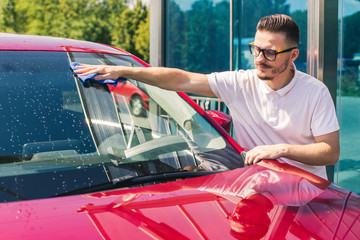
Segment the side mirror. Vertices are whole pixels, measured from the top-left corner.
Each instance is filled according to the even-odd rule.
[[[220,125],[224,128],[224,130],[230,134],[231,128],[232,120],[230,116],[220,111],[214,110],[210,110],[206,112]]]

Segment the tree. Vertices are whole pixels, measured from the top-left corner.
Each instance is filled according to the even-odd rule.
[[[145,20],[147,19],[148,11],[141,1],[137,1],[137,3],[133,11],[128,8],[121,12],[121,14],[116,17],[111,33],[112,42],[111,43],[112,45],[117,46],[136,55],[136,56],[143,57],[138,50],[136,46],[136,31],[142,24],[149,23]]]
[[[149,57],[150,47],[149,42],[150,44],[150,16],[148,13],[146,18],[145,21],[140,22],[139,26],[135,33],[135,50],[138,52],[139,56],[143,56],[142,59],[147,62],[149,62],[150,58]]]
[[[241,14],[241,33],[242,37],[255,37],[256,27],[258,22],[262,17],[273,14],[280,13],[290,15],[290,5],[286,3],[286,0],[254,0],[248,1],[243,6]]]
[[[178,57],[182,56],[183,59],[181,67],[190,71],[206,73],[213,71],[220,71],[229,70],[229,45],[230,43],[229,38],[230,34],[229,29],[229,16],[230,6],[227,1],[223,1],[216,4],[215,6],[212,0],[201,0],[194,2],[190,10],[185,12],[184,20],[186,24],[185,33],[181,55],[174,57]],[[172,34],[178,34],[176,32]]]
[[[24,15],[24,13],[23,9],[18,7],[17,0],[8,0],[2,10],[2,20],[3,22],[2,31],[7,32],[12,32],[16,33],[19,32],[23,32],[25,31],[26,19],[26,15]]]
[[[185,36],[187,30],[186,26],[186,17],[184,12],[180,8],[178,4],[174,1],[169,1],[167,7],[167,15],[172,17],[166,17],[167,21],[166,26],[167,26],[166,33],[166,58],[165,56],[166,63],[165,65],[169,67],[176,67],[180,68],[185,69],[187,63],[185,59],[185,53],[187,44]]]
[[[130,10],[127,6],[125,0],[30,0],[6,0],[2,7],[0,17],[3,24],[0,27],[1,32],[10,32],[26,34],[51,36],[85,40],[107,44],[112,44],[137,55],[141,58],[145,59],[149,59],[149,36],[149,28],[148,11],[139,0],[134,10]]]

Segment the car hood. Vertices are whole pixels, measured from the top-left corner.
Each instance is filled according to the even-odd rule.
[[[359,239],[360,233],[359,219],[360,213],[359,196],[336,186],[327,181],[287,165],[272,161],[263,161],[263,163],[248,167],[201,177],[135,188],[100,192],[90,194],[6,203],[0,204],[0,234],[2,239],[152,239],[303,239],[347,239]]]

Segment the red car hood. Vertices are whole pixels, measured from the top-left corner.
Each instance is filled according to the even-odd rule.
[[[265,161],[261,164],[226,172],[185,180],[136,188],[83,195],[7,203],[0,204],[0,239],[169,239],[335,239],[360,239],[360,209],[359,196],[330,184],[329,182],[285,164],[281,164],[274,161]]]

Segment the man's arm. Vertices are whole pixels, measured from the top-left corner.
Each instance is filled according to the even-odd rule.
[[[315,143],[302,145],[286,144],[281,144],[258,146],[250,150],[246,155],[245,164],[249,165],[254,164],[259,162],[263,159],[277,159],[281,157],[290,159],[310,165],[315,165],[319,166],[330,165],[336,164],[338,160],[340,152],[339,137],[339,130],[331,133],[315,137]]]
[[[117,79],[120,77],[129,78],[165,89],[190,93],[211,97],[215,96],[211,89],[206,75],[197,73],[188,72],[180,69],[159,67],[151,67],[147,68],[143,67],[130,67],[118,66],[96,65],[82,65],[77,67],[76,73],[78,74],[85,75],[95,73],[100,74],[95,77],[95,80],[112,79]]]

